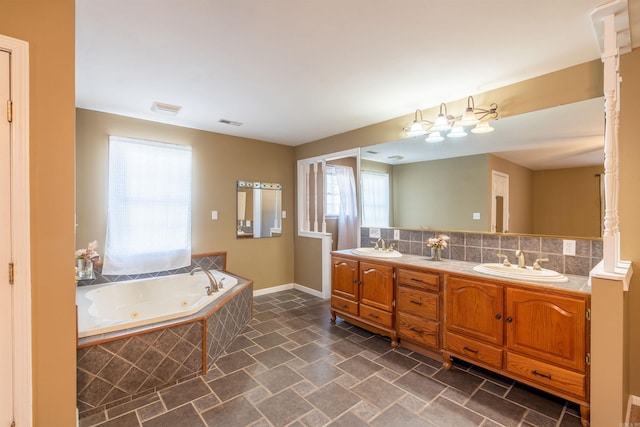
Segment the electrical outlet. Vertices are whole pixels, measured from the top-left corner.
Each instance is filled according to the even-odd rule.
[[[214,210],[215,211],[211,211],[211,219],[213,220],[217,220],[218,218],[218,212]]]
[[[369,237],[372,238],[380,238],[381,236],[381,230],[378,228],[370,228],[369,231]]]
[[[575,256],[576,252],[576,241],[574,240],[563,240],[563,255]]]
[[[396,240],[400,240],[400,230],[396,229],[394,231],[394,235],[393,239]]]
[[[472,218],[475,220],[480,220],[480,213],[478,212],[474,213],[473,212]]]
[[[283,210],[281,216],[283,219],[286,219],[286,211]]]

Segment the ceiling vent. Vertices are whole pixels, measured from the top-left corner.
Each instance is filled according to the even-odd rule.
[[[157,113],[174,116],[176,116],[182,107],[174,105],[163,103],[157,102],[153,102],[151,110]]]
[[[235,121],[225,119],[221,119],[217,122],[224,124],[226,124],[236,126],[241,126],[243,123]]]

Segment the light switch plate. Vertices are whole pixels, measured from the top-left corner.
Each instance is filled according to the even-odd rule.
[[[381,236],[381,230],[378,228],[370,228],[369,231],[369,237],[372,238],[380,238]]]
[[[283,210],[282,213],[281,217],[284,219],[286,219],[286,211]]]
[[[563,255],[574,256],[575,256],[576,252],[576,241],[574,240],[563,240]]]
[[[214,210],[215,211],[211,211],[211,219],[213,220],[217,220],[218,218],[218,212]]]
[[[396,229],[394,231],[394,235],[393,239],[396,240],[400,240],[400,230]]]

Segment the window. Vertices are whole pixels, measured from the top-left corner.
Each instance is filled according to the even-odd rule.
[[[389,227],[390,200],[389,193],[389,175],[385,173],[381,173],[368,171],[361,171],[362,195],[362,225],[369,227]]]
[[[327,210],[325,216],[328,217],[337,217],[340,212],[340,194],[337,176],[335,167],[331,165],[327,165],[326,174],[326,208]]]
[[[105,243],[104,274],[137,274],[168,270],[188,266],[191,262],[191,196],[192,156],[191,147],[157,142],[110,136],[109,144],[109,168],[107,234]]]

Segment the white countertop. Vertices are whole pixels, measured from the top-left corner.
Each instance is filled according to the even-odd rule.
[[[440,261],[432,261],[430,257],[404,254],[400,257],[392,258],[379,258],[353,254],[352,249],[347,250],[333,251],[332,254],[348,257],[361,260],[368,260],[374,263],[398,266],[401,267],[418,267],[445,273],[457,273],[496,281],[530,285],[562,290],[585,293],[591,294],[590,277],[564,274],[569,280],[566,282],[561,282],[527,281],[495,276],[478,272],[473,269],[479,263],[473,262],[444,259]]]

